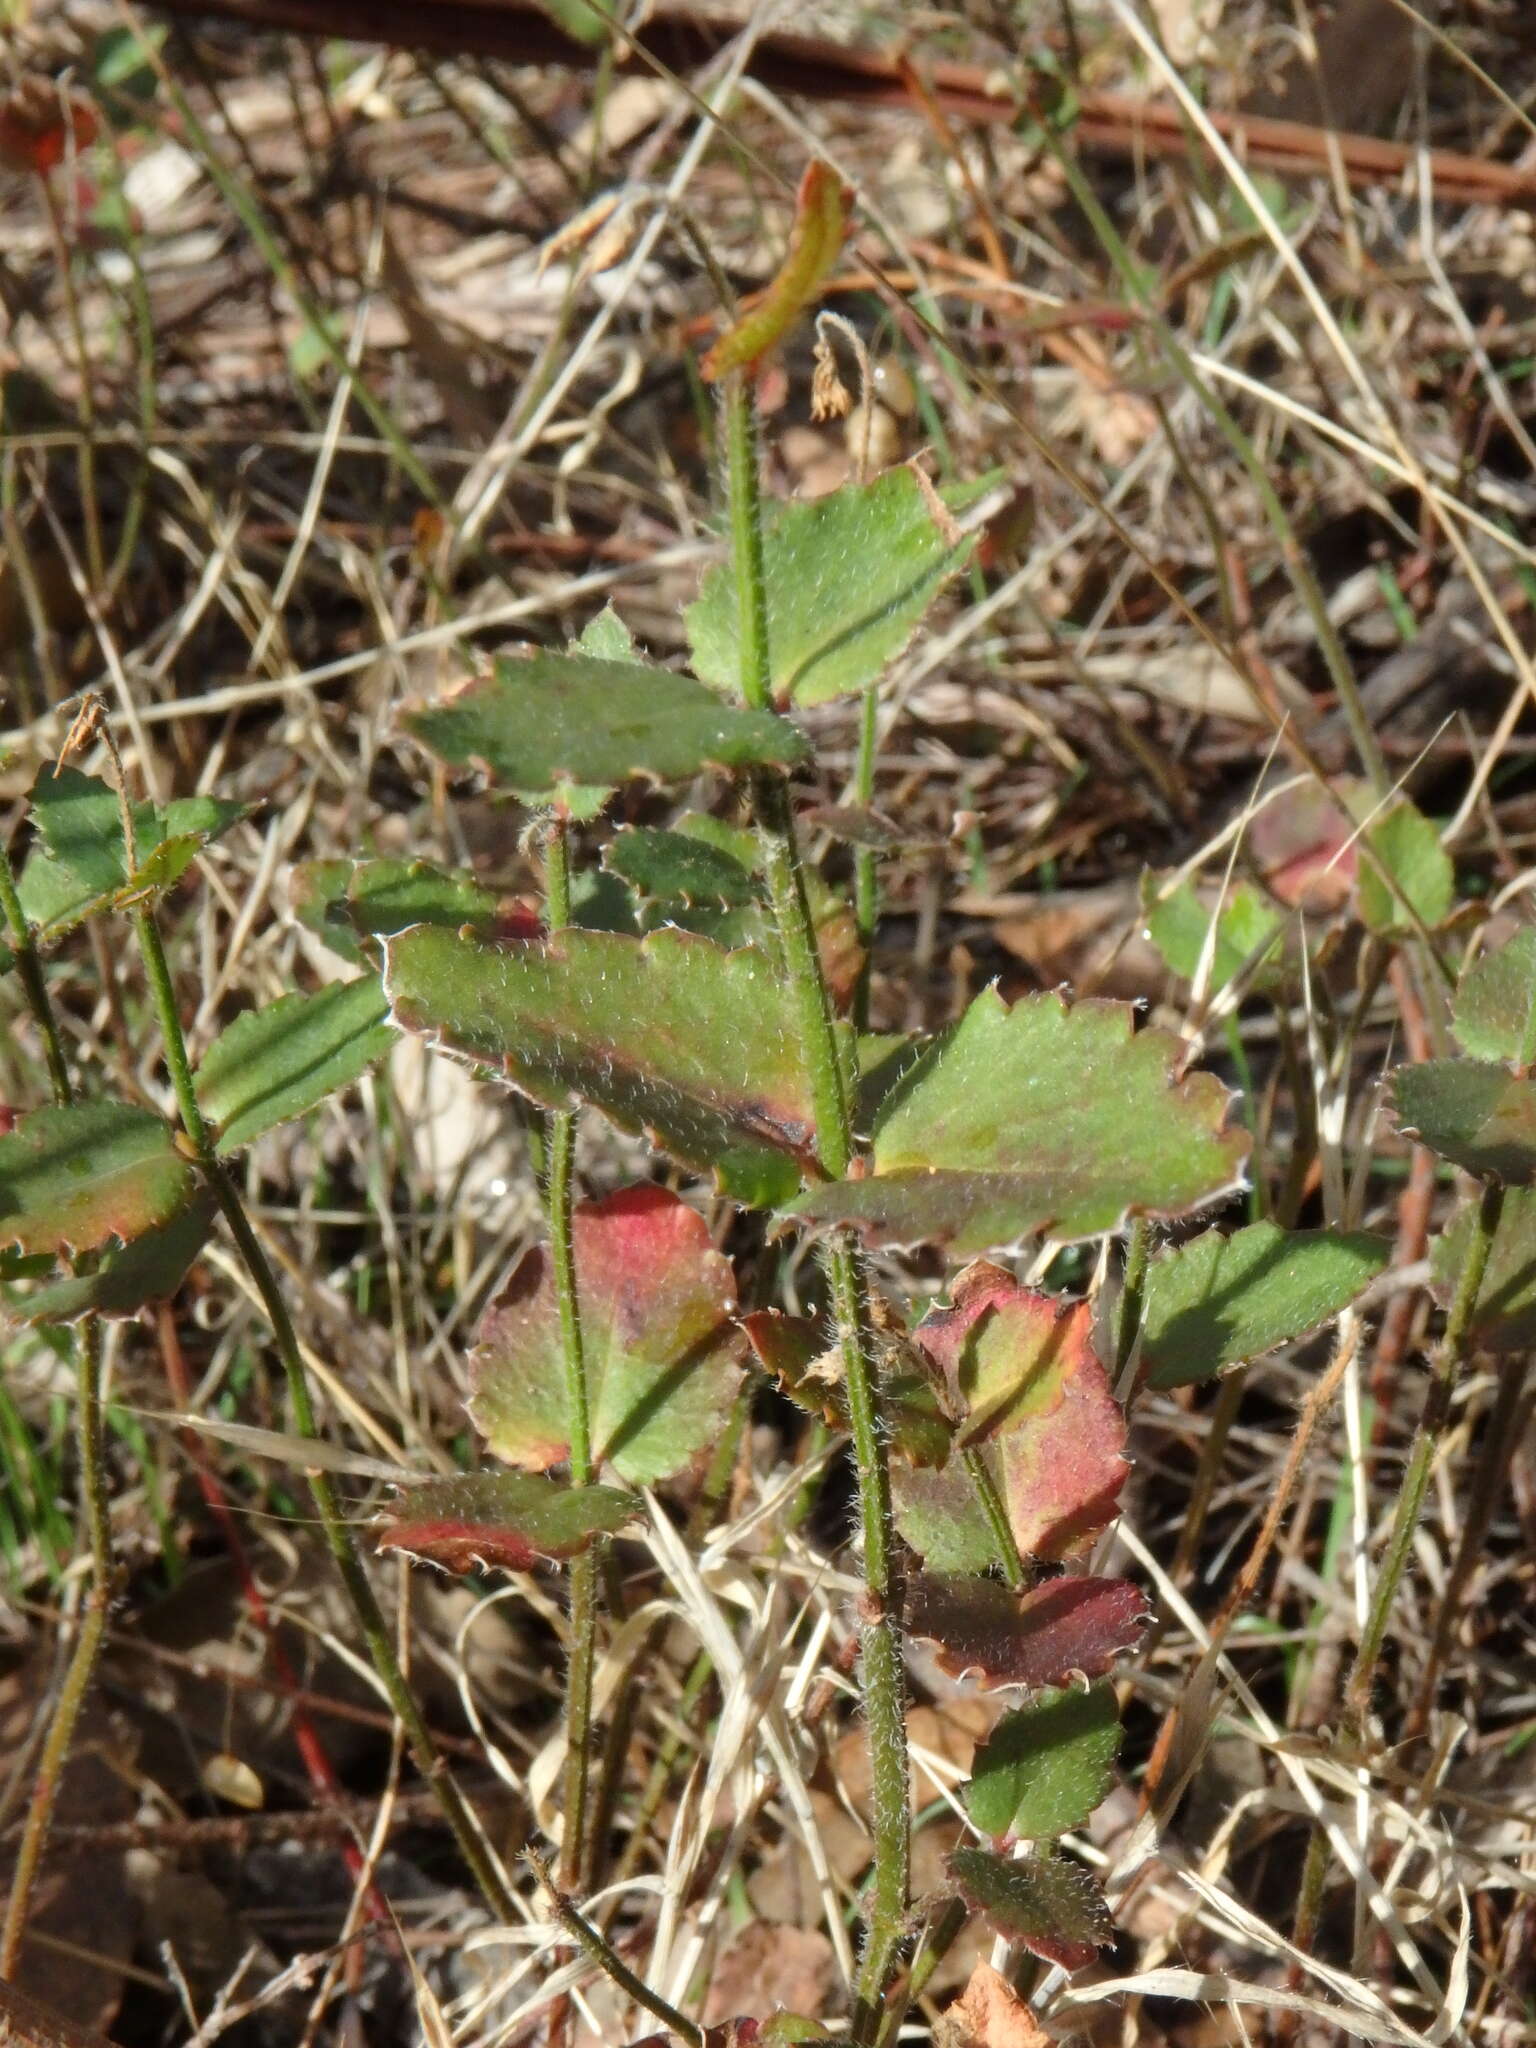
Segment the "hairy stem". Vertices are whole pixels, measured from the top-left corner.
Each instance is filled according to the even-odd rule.
[[[0,1980],[13,1977],[25,1933],[32,1890],[51,1824],[57,1794],[90,1686],[105,1629],[111,1596],[112,1556],[102,1460],[101,1399],[101,1323],[92,1315],[81,1324],[76,1343],[79,1454],[92,1561],[92,1583],[38,1763],[18,1851],[0,1942]]]
[[[92,1581],[32,1786],[0,1937],[0,1980],[13,1976],[27,1925],[32,1889],[51,1826],[58,1789],[89,1690],[105,1629],[115,1573],[105,1465],[101,1383],[103,1327],[95,1314],[83,1317],[74,1334],[76,1377],[76,1444]],[[23,913],[8,852],[0,847],[0,903],[26,1000],[41,1037],[55,1103],[62,1107],[73,1101],[73,1090],[56,1017],[46,987],[33,934]]]
[[[851,1234],[839,1231],[828,1240],[826,1263],[843,1360],[858,1491],[866,1590],[861,1619],[862,1689],[871,1760],[874,1861],[865,1946],[856,1993],[854,2036],[861,2043],[873,2040],[907,1927],[910,1872],[910,1824],[901,1621],[902,1588],[892,1513],[889,1471],[863,1265]],[[809,1076],[820,1165],[832,1179],[847,1175],[854,1153],[848,1077],[811,920],[787,779],[765,770],[752,783],[764,874],[796,1013],[799,1036]],[[762,709],[771,701],[771,673],[755,421],[750,394],[739,372],[726,380],[724,436],[734,568],[739,608],[743,693],[749,704]]]
[[[559,1321],[569,1435],[569,1467],[573,1486],[590,1485],[593,1473],[589,1393],[577,1287],[573,1227],[575,1110],[554,1111],[548,1120],[546,1202]],[[595,1545],[572,1560],[570,1575],[570,1646],[566,1704],[567,1751],[564,1778],[564,1827],[561,1850],[561,1877],[566,1886],[582,1888],[586,1882],[599,1551]],[[546,912],[551,930],[570,924],[571,881],[568,819],[558,812],[551,820],[545,855]]]
[[[878,861],[873,846],[856,845],[854,851],[854,904],[856,925],[861,947],[861,959],[853,1006],[853,1021],[856,1031],[868,1030],[874,941],[879,915]],[[878,737],[878,693],[873,686],[865,691],[862,703],[854,783],[855,802],[867,811],[873,805]]]
[[[919,1953],[914,1961],[910,1976],[898,1999],[893,2001],[892,2009],[884,2018],[879,2036],[880,2048],[884,2048],[897,2040],[903,2017],[910,2006],[921,1999],[934,1975],[963,1930],[969,1917],[969,1910],[963,1901],[954,1898],[945,1904],[939,1916],[925,1936]]]
[[[1115,1339],[1117,1393],[1119,1381],[1130,1362],[1141,1327],[1150,1257],[1150,1228],[1144,1214],[1132,1218],[1128,1234]]]
[[[1404,1574],[1439,1444],[1449,1418],[1455,1384],[1468,1349],[1468,1335],[1504,1203],[1504,1183],[1491,1180],[1484,1185],[1473,1230],[1436,1357],[1430,1389],[1399,1495],[1387,1549],[1374,1589],[1367,1621],[1346,1689],[1346,1704],[1352,1716],[1362,1724],[1368,1709],[1375,1672],[1400,1582]]]
[[[1009,1587],[1015,1591],[1025,1591],[1029,1581],[1006,1510],[981,1450],[972,1446],[960,1454],[974,1493],[989,1526],[997,1562]]]
[[[40,1035],[54,1101],[62,1106],[73,1100],[73,1090],[58,1023],[45,984],[35,936],[24,915],[9,854],[0,847],[0,906],[24,996]]]
[[[491,1910],[506,1923],[518,1917],[512,1895],[475,1817],[446,1766],[401,1668],[390,1628],[375,1593],[360,1552],[327,1472],[316,1470],[307,1478],[322,1530],[374,1670],[403,1729],[419,1769],[434,1792],[464,1860]],[[318,1440],[319,1434],[302,1354],[285,1298],[199,1107],[167,958],[154,917],[146,907],[133,916],[181,1120],[209,1186],[262,1301],[282,1363],[295,1429],[305,1439]]]
[[[525,1853],[534,1873],[549,1896],[556,1918],[582,1950],[615,1986],[661,2021],[692,2048],[704,2048],[705,2033],[656,1992],[652,1991],[625,1963],[597,1929],[553,1881],[550,1872],[535,1850],[530,1847]]]

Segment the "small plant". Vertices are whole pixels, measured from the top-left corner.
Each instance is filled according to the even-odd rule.
[[[0,1232],[24,1317],[73,1328],[95,1585],[13,1887],[4,1959],[15,1956],[55,1784],[116,1581],[101,1485],[100,1323],[171,1296],[220,1218],[266,1306],[299,1433],[317,1429],[304,1364],[281,1286],[250,1224],[228,1161],[267,1132],[356,1080],[406,1031],[497,1076],[536,1110],[547,1227],[484,1313],[469,1368],[484,1463],[404,1490],[377,1533],[381,1545],[454,1570],[568,1568],[567,1754],[558,1877],[534,1864],[572,1941],[682,2039],[703,2041],[703,2027],[636,1976],[583,1906],[604,1857],[595,1679],[613,1544],[634,1527],[673,1525],[653,1491],[730,1447],[751,1387],[766,1378],[850,1447],[857,1488],[858,1688],[870,1752],[872,1843],[850,2029],[857,2044],[891,2040],[913,1989],[970,1912],[1025,1951],[1070,1972],[1113,1939],[1111,1910],[1091,1869],[1061,1846],[1103,1799],[1118,1747],[1115,1671],[1150,1619],[1145,1589],[1094,1565],[1127,1473],[1127,1412],[1140,1390],[1206,1380],[1336,1317],[1386,1265],[1387,1246],[1369,1235],[1253,1222],[1153,1253],[1148,1220],[1187,1218],[1241,1189],[1250,1142],[1226,1088],[1124,1004],[981,992],[951,1028],[925,1040],[870,1031],[865,963],[878,879],[869,853],[852,905],[807,860],[793,784],[813,745],[797,714],[834,698],[872,695],[972,545],[922,469],[901,466],[812,503],[762,504],[752,372],[805,306],[842,242],[846,199],[819,166],[803,186],[798,243],[777,286],[716,344],[729,551],[686,614],[691,674],[654,665],[607,612],[569,649],[517,653],[405,720],[432,757],[529,805],[546,878],[542,913],[512,915],[471,876],[417,862],[328,862],[306,874],[302,914],[358,964],[356,978],[240,1016],[193,1062],[157,925],[157,904],[241,810],[206,797],[160,808],[64,758],[36,778],[25,865],[0,860],[0,908],[55,1091],[0,1140]],[[1362,1710],[1466,1334],[1525,1316],[1531,1213],[1500,1190],[1535,1178],[1530,959],[1509,949],[1473,970],[1457,1003],[1467,1058],[1402,1069],[1393,1086],[1399,1124],[1486,1182],[1451,1256],[1453,1320],[1356,1676]],[[48,990],[51,949],[89,919],[124,920],[141,951],[175,1111],[79,1094]],[[907,1638],[954,1677],[1023,1694],[984,1742],[961,1798],[975,1839],[954,1852],[941,1898],[911,1896]],[[428,1735],[343,1508],[323,1468],[311,1478],[315,1507],[374,1665],[492,1912],[512,1917],[506,1875]],[[1190,975],[1276,972],[1277,919],[1255,891],[1210,920],[1191,893],[1162,896],[1148,915]],[[701,1189],[785,1246],[814,1241],[822,1275],[814,1314],[751,1307],[695,1198]],[[1400,806],[1364,840],[1368,924],[1412,933],[1445,914],[1416,812]],[[1070,1294],[1024,1283],[995,1256],[1038,1237],[1119,1245],[1117,1288]],[[653,1151],[656,1175],[587,1200],[576,1189],[576,1118],[593,1110]],[[873,1254],[913,1246],[955,1264],[937,1299],[897,1303],[874,1281]],[[661,826],[611,823],[615,790],[701,783],[712,798]],[[798,2033],[761,2014],[759,2039],[827,2038],[811,2015]],[[583,921],[583,882],[601,866],[603,918]],[[860,778],[868,789],[877,725],[865,718]]]

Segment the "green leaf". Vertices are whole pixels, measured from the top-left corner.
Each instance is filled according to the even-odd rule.
[[[588,4],[588,0],[539,0],[542,8],[560,28],[574,40],[587,45],[597,44],[605,40],[612,24],[608,13]]]
[[[1399,1130],[1481,1178],[1498,1178],[1517,1186],[1536,1178],[1536,1081],[1514,1077],[1503,1064],[1447,1059],[1398,1068],[1390,1078],[1390,1095]]]
[[[516,1571],[532,1569],[541,1559],[567,1559],[589,1548],[599,1535],[611,1534],[635,1518],[640,1506],[634,1495],[604,1486],[573,1487],[538,1473],[481,1471],[412,1486],[384,1512],[377,1527],[378,1548],[398,1551],[456,1573],[493,1568]]]
[[[111,908],[113,892],[95,891],[39,845],[31,851],[18,882],[18,896],[23,913],[42,941],[50,942],[64,936],[87,918]]]
[[[376,860],[357,864],[346,886],[346,906],[356,931],[363,936],[387,936],[422,922],[456,930],[467,927],[488,936],[497,928],[498,898],[462,871],[444,870],[423,861]]]
[[[1520,1057],[1536,989],[1536,930],[1524,928],[1498,949],[1484,954],[1470,966],[1462,978],[1453,1007],[1455,1034],[1466,1052],[1479,1059],[1513,1061]]]
[[[148,1304],[174,1296],[210,1234],[214,1211],[212,1197],[202,1193],[179,1215],[106,1252],[94,1272],[61,1278],[29,1295],[13,1310],[18,1319],[29,1324],[65,1324],[91,1312],[117,1318],[134,1316]]]
[[[98,1249],[113,1237],[126,1241],[170,1220],[188,1204],[196,1182],[193,1167],[177,1148],[168,1124],[148,1110],[109,1101],[91,1101],[36,1110],[0,1141],[0,1243],[20,1245],[24,1251],[81,1251]]]
[[[1263,1220],[1226,1236],[1213,1230],[1153,1260],[1147,1276],[1143,1326],[1143,1357],[1151,1386],[1167,1388],[1196,1383],[1233,1364],[1261,1356],[1281,1344],[1309,1334],[1342,1312],[1386,1266],[1392,1253],[1389,1241],[1376,1235],[1320,1230],[1287,1232]]]
[[[706,937],[728,950],[752,946],[776,958],[777,938],[764,887],[754,877],[755,895],[746,904],[723,907],[717,904],[653,900],[642,907],[643,928],[653,930],[672,926]],[[824,977],[836,1008],[845,1013],[858,980],[863,953],[851,905],[814,870],[805,871],[804,883]]]
[[[295,863],[290,875],[289,894],[293,914],[304,927],[322,937],[328,947],[353,964],[362,964],[365,955],[352,927],[347,902],[347,889],[357,864],[349,860],[334,858]]]
[[[18,887],[24,912],[45,940],[59,937],[90,915],[163,891],[178,879],[202,847],[249,813],[249,806],[208,797],[181,798],[162,808],[147,802],[133,806],[137,870],[128,874],[118,797],[104,779],[50,763],[35,778],[30,801],[41,844],[30,856]]]
[[[142,856],[132,878],[113,894],[112,901],[119,906],[156,897],[175,884],[186,871],[207,842],[203,835],[196,833],[181,833],[165,839]]]
[[[1476,1347],[1498,1352],[1520,1352],[1536,1346],[1536,1188],[1508,1188],[1469,1329],[1470,1342]],[[1475,1199],[1459,1206],[1443,1234],[1435,1242],[1431,1251],[1435,1291],[1448,1305],[1468,1255],[1480,1203]]]
[[[677,833],[714,849],[751,874],[756,874],[759,858],[759,841],[757,833],[748,826],[735,824],[706,812],[688,810],[678,818],[673,828]]]
[[[42,840],[55,859],[92,895],[102,895],[123,884],[127,873],[118,796],[104,780],[65,765],[49,764],[37,775],[30,796],[31,813]]]
[[[620,878],[599,868],[582,866],[572,878],[570,924],[581,929],[618,933],[637,939],[642,935],[639,906],[633,892]],[[524,932],[514,929],[502,932],[503,938],[542,937],[545,929],[536,917],[534,931]]]
[[[1187,1213],[1237,1186],[1250,1137],[1226,1126],[1228,1092],[1209,1074],[1175,1078],[1184,1053],[1177,1039],[1156,1029],[1135,1033],[1129,1006],[1092,1000],[1069,1006],[1053,995],[1028,996],[1010,1007],[991,989],[977,998],[957,1027],[934,1041],[881,1102],[874,1129],[874,1176],[810,1189],[787,1212],[813,1224],[852,1223],[874,1244],[946,1243],[962,1254],[1004,1244],[1043,1230],[1068,1241],[1117,1229],[1133,1213],[1169,1216]]]
[[[108,27],[92,36],[84,69],[99,88],[105,88],[115,101],[125,98],[147,102],[154,98],[159,84],[151,53],[161,50],[169,32],[166,23]]]
[[[972,544],[941,522],[933,498],[911,468],[902,466],[864,485],[851,484],[814,501],[785,504],[773,517],[763,540],[773,701],[807,707],[874,684],[907,643],[938,591],[968,560]],[[711,571],[684,617],[697,675],[733,697],[743,694],[739,613],[733,569],[728,562]]]
[[[480,766],[493,779],[548,798],[573,785],[612,784],[639,776],[686,781],[709,767],[737,769],[763,765],[793,766],[807,756],[807,743],[794,727],[772,714],[725,704],[705,685],[667,670],[573,653],[537,652],[523,659],[498,661],[491,677],[474,680],[440,703],[405,718],[406,726],[435,753],[455,767]]]
[[[679,1470],[718,1438],[736,1394],[745,1342],[734,1319],[737,1298],[730,1264],[715,1250],[705,1220],[667,1190],[648,1183],[576,1207],[572,1231],[595,1466],[608,1465],[634,1485],[648,1485]],[[471,1364],[475,1387],[470,1409],[492,1452],[509,1463],[540,1470],[568,1457],[569,1429],[559,1311],[549,1252],[541,1246],[525,1254],[481,1325]]]
[[[584,784],[566,781],[554,792],[514,787],[512,794],[533,808],[549,808],[576,822],[597,819],[615,791],[609,784]],[[574,645],[577,652],[601,660],[644,665],[629,630],[610,604],[588,622]],[[572,0],[572,6],[581,7],[585,0]],[[590,921],[579,916],[572,921],[585,924]],[[596,928],[612,928],[601,923]]]
[[[965,1802],[974,1825],[988,1836],[1045,1840],[1084,1825],[1109,1790],[1120,1733],[1118,1707],[1113,1687],[1099,1684],[1090,1688],[1047,1692],[1028,1706],[1005,1715],[977,1753]]]
[[[1092,1343],[1092,1309],[1021,1287],[1003,1269],[980,1261],[956,1278],[950,1306],[932,1310],[912,1332],[912,1345],[947,1391],[950,1411],[962,1417],[955,1442],[980,1456],[1022,1556],[1058,1560],[1080,1550],[1113,1518],[1126,1474],[1124,1418]],[[941,1472],[893,1472],[893,1488],[900,1531],[936,1573],[985,1572],[996,1560],[997,1542],[963,1459],[951,1458]]]
[[[1089,1680],[1104,1676],[1119,1657],[1137,1644],[1149,1615],[1141,1590],[1126,1580],[1068,1576],[1045,1580],[1019,1594],[993,1579],[970,1576],[938,1577],[919,1574],[909,1578],[907,1590],[908,1624],[913,1633],[936,1643],[938,1666],[956,1680],[974,1674],[984,1690],[1016,1685],[1032,1689],[1063,1686],[1076,1675]]]
[[[1358,869],[1358,896],[1361,918],[1370,930],[1383,934],[1414,930],[1414,916],[1431,930],[1448,916],[1454,899],[1454,864],[1442,845],[1438,829],[1406,799],[1399,799],[1362,831],[1362,846],[1375,856],[1374,862],[1363,852]]]
[[[591,619],[578,638],[577,647],[586,654],[607,661],[633,662],[639,659],[631,632],[610,603]]]
[[[974,1910],[982,1914],[997,1934],[1070,1971],[1088,1966],[1113,1939],[1113,1923],[1100,1886],[1086,1868],[1057,1856],[1036,1855],[1017,1862],[980,1849],[962,1846],[949,1857],[949,1873],[961,1897]]]
[[[677,830],[636,827],[619,832],[604,852],[604,866],[631,884],[642,896],[669,905],[711,904],[723,908],[742,908],[759,900],[761,886],[756,876],[734,856],[700,838]]]
[[[488,937],[496,934],[500,912],[500,900],[463,871],[444,869],[424,861],[328,859],[297,864],[292,874],[291,895],[296,917],[342,956],[360,965],[366,955],[358,940],[390,935],[422,922],[456,930],[468,927]]]
[[[55,1270],[55,1261],[53,1253],[24,1254],[11,1246],[0,1246],[0,1283],[9,1284],[19,1281],[48,1278]]]
[[[328,310],[320,310],[315,316],[303,316],[288,345],[289,367],[294,378],[301,384],[312,384],[346,347],[346,330],[339,315]]]
[[[1160,895],[1156,878],[1149,873],[1143,877],[1142,900],[1147,932],[1172,973],[1193,982],[1203,958],[1213,920],[1216,927],[1209,986],[1220,991],[1246,972],[1248,985],[1256,989],[1274,988],[1283,981],[1284,913],[1252,884],[1244,881],[1226,888],[1218,907],[1186,880],[1167,895]]]
[[[329,1095],[354,1082],[390,1050],[395,1034],[378,980],[369,975],[348,983],[334,984],[314,994],[290,993],[267,1007],[242,1013],[210,1046],[194,1081],[199,1106],[217,1133],[221,1155],[240,1149],[275,1127],[310,1110]]]
[[[508,1082],[550,1108],[590,1101],[623,1130],[646,1135],[686,1165],[716,1174],[721,1186],[744,1203],[762,1207],[784,1201],[814,1155],[814,1115],[790,991],[770,959],[753,949],[728,952],[692,934],[663,929],[640,941],[617,934],[570,930],[536,941],[496,948],[424,926],[388,940],[385,984],[397,1022],[476,1060],[501,1067]]]

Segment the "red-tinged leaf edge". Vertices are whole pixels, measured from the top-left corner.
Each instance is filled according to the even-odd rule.
[[[1055,1855],[1010,1860],[976,1847],[961,1847],[950,1854],[948,1876],[959,1896],[1003,1937],[1019,1943],[1036,1956],[1070,1971],[1088,1967],[1114,1939],[1113,1921],[1099,1885],[1087,1868]]]
[[[725,330],[704,357],[699,368],[706,383],[716,381],[730,371],[753,367],[778,344],[830,276],[846,237],[852,194],[823,160],[810,162],[799,185],[789,251],[782,266],[750,311]]]
[[[379,1550],[395,1550],[458,1574],[480,1569],[529,1570],[543,1560],[569,1558],[587,1549],[600,1534],[612,1534],[639,1513],[636,1497],[607,1486],[573,1487],[539,1474],[485,1470],[409,1487],[388,1507],[375,1529]]]
[[[1129,1467],[1125,1457],[1126,1425],[1107,1373],[1092,1347],[1090,1306],[1019,1286],[1010,1272],[987,1260],[977,1260],[954,1278],[948,1306],[932,1308],[912,1332],[913,1346],[948,1390],[951,1413],[963,1413],[982,1392],[972,1376],[1009,1364],[1011,1374],[990,1384],[990,1404],[966,1416],[958,1440],[966,1447],[989,1445],[998,1459],[1004,1504],[1021,1553],[1056,1562],[1082,1548],[1113,1519]]]
[[[643,1183],[576,1206],[572,1230],[577,1289],[584,1335],[593,1458],[636,1486],[652,1484],[703,1456],[719,1435],[736,1394],[744,1342],[737,1324],[735,1278],[699,1213],[659,1184]],[[494,1455],[524,1470],[544,1470],[568,1457],[568,1411],[560,1358],[560,1321],[553,1265],[547,1245],[527,1250],[482,1318],[471,1360],[471,1415]]]
[[[799,1399],[795,1390],[827,1347],[825,1335],[814,1318],[792,1315],[779,1310],[759,1310],[740,1318],[740,1325],[760,1366],[782,1384],[793,1399]]]
[[[918,1573],[907,1582],[907,1619],[910,1632],[935,1644],[939,1667],[957,1680],[973,1674],[984,1691],[1012,1685],[1032,1689],[1061,1686],[1077,1678],[1098,1679],[1136,1645],[1150,1617],[1144,1593],[1130,1581],[1084,1576],[1065,1576],[1045,1581],[1019,1595],[994,1580],[979,1578],[942,1578]]]
[[[194,1167],[163,1120],[147,1109],[107,1099],[42,1106],[27,1115],[0,1142],[0,1246],[15,1244],[27,1253],[94,1251],[115,1238],[124,1244],[170,1221],[187,1207],[198,1183]]]

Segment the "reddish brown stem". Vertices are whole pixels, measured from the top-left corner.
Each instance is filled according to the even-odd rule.
[[[161,0],[167,12],[183,16],[214,16],[326,38],[366,38],[395,46],[589,69],[601,59],[620,72],[690,74],[736,44],[741,21],[684,10],[655,12],[620,42],[576,43],[532,0],[384,0],[372,0],[363,20],[352,0]],[[1420,164],[1416,145],[1254,114],[1209,110],[1210,125],[1254,167],[1308,177],[1327,175],[1335,161],[1351,185],[1395,187]],[[742,68],[772,92],[874,107],[910,108],[914,101],[899,55],[791,34],[758,35]],[[1081,91],[1072,138],[1079,151],[1120,159],[1204,156],[1204,147],[1176,103],[1114,92]],[[926,95],[952,121],[1012,127],[1022,112],[1014,79],[980,64],[937,60],[925,66]],[[1440,200],[1527,206],[1536,194],[1536,173],[1526,167],[1448,151],[1422,153]]]

